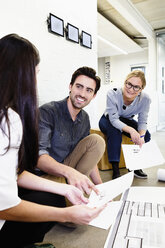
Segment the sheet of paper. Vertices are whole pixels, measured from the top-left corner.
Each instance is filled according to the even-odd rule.
[[[155,202],[161,204],[165,204],[165,198],[163,197],[165,194],[165,187],[132,187],[129,189],[129,193],[127,199],[127,200],[139,202],[149,202],[153,203]]]
[[[89,200],[88,206],[91,207],[98,207],[103,205],[106,203],[108,203],[104,210],[93,220],[88,224],[90,225],[104,229],[108,229],[115,219],[120,208],[121,204],[121,202],[112,202],[111,200],[122,193],[128,188],[130,188],[131,185],[133,181],[134,176],[133,172],[130,172],[118,178],[96,186],[99,190],[100,194],[98,196],[93,190],[91,193]]]
[[[96,186],[100,193],[98,196],[93,190],[90,195],[89,200],[88,206],[93,207],[97,207],[101,206],[110,201],[130,187],[133,181],[134,176],[133,172],[130,172],[118,178],[101,184],[97,185]]]
[[[99,214],[99,216],[92,220],[89,224],[90,225],[100,228],[104,229],[108,229],[113,223],[115,220],[122,203],[121,201],[112,201],[108,203],[106,208]]]
[[[157,248],[165,248],[165,210],[165,200],[163,196],[165,195],[165,187],[130,187],[127,191],[122,194],[121,202],[123,201],[122,209],[119,213],[116,219],[111,228],[104,246],[104,248],[111,248],[113,243],[113,248],[126,247]]]
[[[142,169],[158,165],[163,164],[165,161],[159,149],[159,148],[154,140],[151,140],[151,141],[144,144],[143,145],[141,149],[138,145],[131,145],[123,144],[122,146],[126,167],[127,168],[131,170],[135,170]]]
[[[113,247],[116,248],[122,247],[139,248],[164,248],[165,246],[165,223],[164,218],[160,218],[146,217],[138,216],[134,214],[129,215],[125,212],[122,216],[121,221],[119,225],[117,230],[115,232],[115,239],[113,243]],[[114,235],[114,226],[112,226],[110,230],[109,234],[105,243],[104,248],[111,248],[112,240],[110,243],[110,241]],[[115,225],[115,223],[112,224]]]
[[[160,181],[164,181],[165,183],[165,169],[163,169],[159,168],[157,171],[157,179]]]

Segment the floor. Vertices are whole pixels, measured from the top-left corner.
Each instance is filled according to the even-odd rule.
[[[45,236],[44,243],[48,242],[54,244],[56,248],[85,248],[83,247],[92,248],[103,248],[104,246],[105,241],[109,232],[109,230],[105,230],[98,228],[97,228],[90,226],[78,226],[78,227],[74,229],[65,227],[61,225],[58,224]],[[152,186],[163,187],[165,186],[165,182],[159,182],[157,179],[157,170],[160,168],[165,168],[165,164],[162,164],[164,165],[154,167],[147,169],[143,170],[148,174],[148,179],[140,179],[134,178],[133,185],[134,186]],[[165,132],[157,132],[152,135],[152,139],[156,140],[157,143],[161,151],[163,156],[165,157],[165,151],[164,147],[165,141]],[[105,182],[112,179],[112,171],[110,170],[108,171],[100,171],[100,172],[103,182]],[[123,174],[127,173],[127,169],[121,169],[121,174]],[[151,156],[154,155],[155,154],[151,154]],[[118,196],[117,201],[119,198]]]

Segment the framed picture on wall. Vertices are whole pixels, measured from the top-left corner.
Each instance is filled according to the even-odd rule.
[[[106,61],[105,64],[105,84],[109,84],[110,82],[110,61]]]
[[[162,94],[165,94],[165,93],[164,80],[162,80]]]
[[[162,77],[164,77],[164,67],[162,67]]]
[[[165,94],[165,84],[164,86],[165,80],[164,82],[165,78],[164,72],[165,74],[164,69],[164,67],[162,67],[161,75],[162,83],[162,94]]]
[[[131,71],[138,70],[140,70],[144,72],[145,75],[145,66],[131,66]]]

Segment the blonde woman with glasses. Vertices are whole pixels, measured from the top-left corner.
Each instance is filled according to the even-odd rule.
[[[131,138],[134,143],[141,146],[146,142],[150,141],[150,134],[147,130],[147,124],[148,114],[150,106],[151,101],[149,97],[143,90],[146,85],[146,81],[145,76],[143,72],[139,70],[135,70],[128,74],[122,88],[114,88],[109,90],[107,94],[107,98],[106,107],[105,111],[99,122],[99,126],[101,131],[107,136],[107,141],[108,159],[112,166],[113,170],[113,174],[112,178],[114,179],[120,176],[119,165],[122,137],[122,133]],[[135,170],[134,175],[139,178],[147,178],[147,174],[146,174],[141,170]],[[137,121],[133,118],[137,115]]]

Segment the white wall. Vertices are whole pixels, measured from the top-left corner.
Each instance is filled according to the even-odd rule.
[[[39,103],[41,104],[53,100],[58,100],[67,96],[69,91],[68,88],[72,73],[78,68],[85,65],[97,69],[97,45],[96,41],[97,29],[97,0],[68,0],[13,0],[15,1],[7,0],[4,1],[0,0],[0,37],[10,33],[16,33],[28,39],[35,44],[39,51],[41,59],[40,68],[40,72],[38,76],[38,81]],[[57,36],[48,32],[46,19],[49,15],[50,12],[64,20],[64,26],[66,27],[67,22],[79,28],[80,33],[83,30],[92,35],[92,49],[88,49],[83,47],[78,44],[68,41],[63,37]],[[88,107],[87,111],[88,111],[90,115],[97,110],[96,104]],[[94,118],[91,119],[95,122]]]
[[[7,0],[4,1],[0,0],[1,7],[0,8],[0,37],[10,33],[17,33],[33,42],[39,50],[41,58],[40,68],[40,72],[38,76],[38,85],[39,105],[49,101],[61,99],[68,95],[68,88],[72,73],[79,67],[84,65],[94,67],[97,71],[97,0],[68,0],[13,0],[15,1]],[[95,99],[85,108],[89,114],[92,128],[98,128],[98,122],[105,109],[106,97],[106,93],[110,87],[116,87],[122,84],[127,73],[129,73],[131,65],[143,64],[147,66],[148,60],[148,55],[146,49],[144,52],[133,54],[111,57],[111,85],[104,85],[104,59],[99,59],[99,74],[102,79],[102,85]],[[54,35],[48,32],[46,19],[49,15],[49,12],[63,19],[65,28],[68,22],[78,27],[80,31],[84,30],[92,35],[92,49],[89,49],[82,47],[78,44],[67,41],[64,37]],[[156,120],[155,113],[156,109],[153,110],[151,115],[152,125],[155,125]],[[156,97],[152,92],[154,100],[155,101]],[[149,82],[147,87],[149,92]],[[156,108],[155,104],[152,108]]]
[[[148,51],[146,50],[142,51],[144,52],[133,53],[126,55],[122,55],[112,56],[110,57],[111,69],[110,68],[111,74],[111,84],[117,86],[121,86],[123,83],[127,74],[130,72],[130,68],[131,66],[144,65],[146,68],[148,65]],[[104,85],[104,74],[103,76],[104,71],[104,67],[103,62],[104,64],[104,58],[99,58],[99,63],[98,61],[99,69],[98,67],[99,73],[99,74],[101,77],[103,82],[102,82]]]
[[[150,131],[151,132],[155,131],[158,119],[157,114],[157,104],[158,106],[157,97],[157,93],[150,90],[150,83],[148,80],[149,77],[148,72],[148,52],[149,51],[145,50],[143,52],[128,54],[129,55],[124,55],[112,56],[110,59],[111,66],[110,70],[111,76],[111,82],[109,85],[105,85],[104,64],[105,58],[99,58],[98,63],[98,68],[99,74],[102,80],[102,84],[100,92],[98,99],[99,103],[99,116],[101,116],[105,109],[106,103],[106,97],[107,91],[111,88],[118,87],[122,87],[123,84],[127,75],[130,71],[130,67],[133,66],[137,66],[141,65],[146,67],[146,75],[147,85],[145,89],[145,90],[150,96],[152,100],[151,106],[149,114],[148,125],[148,127]]]

